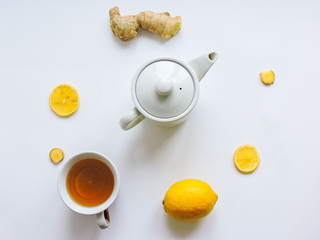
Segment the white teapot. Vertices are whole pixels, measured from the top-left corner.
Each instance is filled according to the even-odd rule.
[[[143,65],[136,73],[133,79],[131,91],[135,108],[127,113],[120,121],[120,125],[123,130],[128,130],[135,126],[146,118],[153,120],[165,126],[173,126],[181,123],[191,111],[195,105],[197,101],[199,93],[199,82],[217,59],[217,53],[213,52],[194,59],[187,63],[181,61],[173,58],[158,58],[150,61]]]

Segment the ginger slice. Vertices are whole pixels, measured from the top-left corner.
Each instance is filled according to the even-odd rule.
[[[114,35],[118,37],[121,41],[128,41],[136,37],[138,30],[139,32],[140,27],[149,31],[157,34],[163,38],[169,38],[173,36],[181,29],[181,25],[182,21],[180,16],[173,17],[172,18],[168,12],[162,13],[155,13],[151,11],[145,11],[138,14],[134,15],[121,16],[118,7],[114,7],[109,10],[110,22],[110,27]]]
[[[273,84],[275,79],[275,76],[274,72],[270,70],[270,71],[261,72],[260,74],[260,78],[263,83],[267,85]]]
[[[63,160],[64,158],[64,153],[62,149],[58,148],[53,148],[50,152],[49,154],[50,158],[53,163],[57,164]]]

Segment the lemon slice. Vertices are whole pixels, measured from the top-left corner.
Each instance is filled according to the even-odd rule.
[[[75,88],[68,84],[60,84],[52,90],[49,99],[50,106],[53,111],[60,116],[68,116],[72,114],[77,110],[79,106],[80,100],[79,94]]]
[[[247,173],[253,172],[259,165],[260,163],[260,158],[259,154],[254,146],[247,144],[246,144],[237,148],[237,149],[234,154],[234,163],[237,168],[240,172]]]
[[[260,78],[261,80],[264,84],[269,85],[273,83],[274,83],[275,77],[275,75],[273,71],[264,71],[266,72],[261,72],[260,74]]]
[[[60,162],[64,159],[64,153],[62,149],[58,148],[53,148],[50,152],[49,154],[51,161],[55,163],[56,164]]]

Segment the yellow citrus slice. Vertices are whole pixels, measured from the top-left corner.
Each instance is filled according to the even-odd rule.
[[[269,85],[273,83],[274,83],[275,77],[275,75],[273,71],[264,71],[266,72],[261,72],[260,74],[260,78],[261,80],[264,84]]]
[[[248,173],[252,172],[258,167],[260,162],[260,158],[259,154],[254,146],[247,144],[238,147],[234,154],[234,163],[238,170],[244,173]]]
[[[55,163],[56,164],[60,162],[64,159],[64,153],[62,149],[58,148],[55,148],[51,150],[49,154],[51,161]]]
[[[79,106],[80,100],[79,94],[75,88],[68,84],[60,84],[52,90],[49,99],[50,106],[53,111],[60,116],[68,116],[72,114],[77,110]]]

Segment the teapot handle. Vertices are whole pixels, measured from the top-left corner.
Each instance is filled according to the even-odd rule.
[[[120,123],[121,128],[124,130],[128,130],[132,128],[146,118],[135,108],[132,109],[132,110],[128,112],[125,116],[121,118]]]

